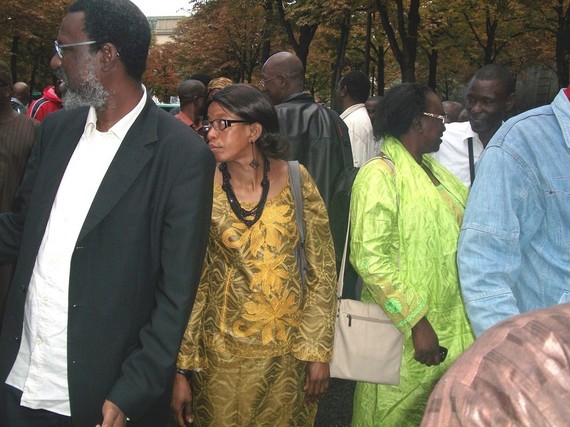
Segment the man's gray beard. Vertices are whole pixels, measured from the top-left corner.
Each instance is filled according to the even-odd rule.
[[[89,64],[87,77],[83,83],[75,90],[69,89],[68,80],[62,69],[58,70],[62,78],[66,83],[67,89],[63,97],[63,104],[65,109],[72,109],[84,106],[92,106],[96,109],[103,109],[106,105],[109,94],[108,92],[96,77],[92,68],[91,64]]]

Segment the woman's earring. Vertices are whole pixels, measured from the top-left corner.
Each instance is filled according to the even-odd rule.
[[[252,141],[250,141],[251,146],[252,150],[252,160],[249,164],[250,167],[256,170],[259,165],[259,162],[257,161],[255,157],[254,146],[254,142]]]

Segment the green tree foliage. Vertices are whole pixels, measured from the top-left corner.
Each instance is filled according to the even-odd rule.
[[[368,73],[374,83],[372,93],[383,94],[383,89],[401,81],[417,81],[428,84],[446,99],[452,97],[457,87],[465,84],[476,69],[487,63],[495,62],[507,65],[516,74],[533,66],[549,67],[557,72],[559,86],[567,86],[570,78],[568,46],[564,45],[562,34],[570,27],[570,0],[487,0],[190,0],[191,15],[180,22],[172,45],[154,46],[150,53],[145,82],[156,94],[167,97],[175,94],[175,89],[180,80],[195,72],[206,72],[215,77],[225,76],[237,81],[257,83],[262,65],[269,55],[280,50],[294,51],[306,66],[306,88],[326,101],[333,101],[334,89],[341,75],[352,69],[360,69]],[[0,3],[0,54],[10,62],[14,79],[30,82],[40,89],[51,80],[49,62],[53,54],[53,39],[70,0],[5,0]]]
[[[174,56],[177,46],[173,43],[166,43],[159,45],[153,45],[150,49],[145,73],[143,77],[143,81],[146,86],[152,90],[153,95],[163,102],[170,103],[170,96],[177,95],[177,86],[181,79]]]
[[[214,0],[196,4],[192,15],[180,22],[174,36],[176,47],[174,54],[180,75],[185,76],[201,71],[206,71],[214,76],[224,76],[237,81],[251,81],[255,69],[259,66],[264,42],[269,37],[267,33],[268,27],[260,24],[264,22],[265,10],[262,2],[251,0]]]

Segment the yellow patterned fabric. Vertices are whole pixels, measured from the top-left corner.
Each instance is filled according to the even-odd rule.
[[[258,398],[271,391],[265,388],[267,374],[275,377],[279,370],[304,370],[305,361],[326,362],[331,361],[336,303],[335,290],[336,272],[333,246],[325,206],[314,183],[306,170],[301,166],[302,187],[306,230],[307,284],[302,285],[294,250],[298,240],[292,193],[289,184],[276,196],[268,200],[259,221],[249,228],[236,218],[220,185],[214,183],[214,199],[207,254],[197,296],[187,329],[184,335],[177,362],[178,369],[199,370],[201,380],[215,378],[216,384],[221,382],[231,388],[235,379],[226,381],[223,377],[226,368],[218,362],[231,357],[233,361],[243,359],[244,366],[251,363],[268,367],[256,371]],[[215,397],[208,392],[213,383],[203,384],[200,410],[219,411]],[[276,376],[289,383],[293,377],[299,380],[294,386],[302,402],[304,377],[292,372]],[[220,425],[236,425],[234,419],[241,419],[242,414],[234,414],[232,409]],[[234,390],[228,390],[224,395],[237,397]],[[262,411],[239,406],[241,411]],[[281,363],[287,356],[296,362]],[[244,203],[244,208],[251,209],[254,204]],[[273,425],[265,418],[266,423],[256,425]],[[229,402],[224,407],[235,407]],[[296,417],[303,408],[297,408]],[[254,399],[259,406],[265,404]],[[288,402],[291,396],[283,396]],[[279,385],[271,384],[274,390]],[[248,372],[248,381],[252,380]]]
[[[474,337],[465,312],[460,291],[456,263],[456,250],[467,193],[467,189],[452,175],[428,155],[423,155],[423,161],[442,185],[436,187],[422,168],[395,138],[386,138],[382,149],[395,165],[395,172],[384,160],[375,160],[363,167],[354,182],[351,204],[351,262],[364,281],[362,300],[379,304],[397,327],[405,334],[405,346],[401,369],[400,386],[393,386],[358,383],[354,399],[353,426],[410,426],[419,425],[427,399],[436,382],[450,365],[473,341]],[[428,318],[439,338],[440,345],[447,347],[449,351],[447,360],[438,366],[427,367],[414,360],[414,350],[410,330],[424,315]]]
[[[215,369],[206,369],[192,373],[194,388],[193,402],[196,419],[193,425],[197,427],[206,426],[226,427],[231,426],[255,426],[266,427],[313,426],[318,404],[303,404],[304,394],[299,390],[305,380],[305,363],[288,354],[259,359],[246,358],[208,351],[208,357]]]

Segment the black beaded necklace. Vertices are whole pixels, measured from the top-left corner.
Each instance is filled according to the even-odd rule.
[[[269,182],[268,175],[270,168],[270,164],[267,158],[264,155],[263,160],[264,164],[263,177],[261,182],[262,192],[259,202],[253,209],[249,210],[244,209],[238,201],[230,181],[232,177],[228,171],[226,163],[222,163],[218,166],[223,178],[222,188],[226,194],[230,205],[237,218],[249,227],[253,226],[259,219],[263,211],[266,202],[269,189]],[[245,217],[253,217],[252,219],[248,219]]]

